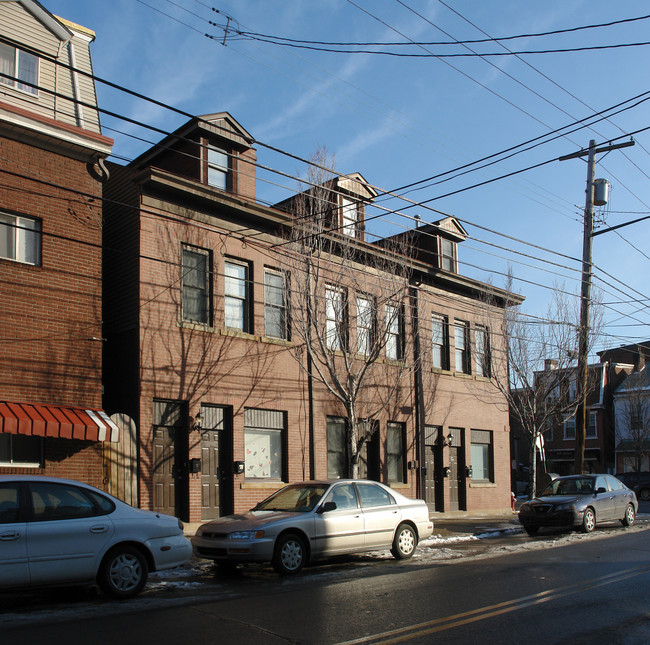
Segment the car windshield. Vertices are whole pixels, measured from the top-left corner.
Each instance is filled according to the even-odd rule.
[[[572,477],[567,479],[560,478],[555,480],[544,489],[540,495],[541,496],[568,495],[593,494],[594,490],[594,482],[593,478]]]
[[[260,511],[308,512],[314,508],[323,495],[327,487],[320,485],[293,485],[282,489],[257,505],[253,510]]]

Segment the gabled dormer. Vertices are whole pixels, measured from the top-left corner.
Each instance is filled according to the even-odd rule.
[[[438,221],[421,226],[412,231],[415,254],[415,258],[430,265],[434,268],[458,274],[458,244],[466,239],[467,233],[456,218],[450,216]]]
[[[306,210],[316,216],[325,218],[328,228],[344,236],[360,240],[365,240],[365,207],[377,196],[377,192],[363,177],[359,172],[335,177],[318,186],[313,186],[299,195],[295,195],[275,205],[275,208],[303,217]]]
[[[193,180],[216,190],[255,200],[256,152],[252,147],[253,137],[226,112],[222,112],[193,118],[135,160],[129,165],[136,168],[148,166],[162,169],[179,176]]]
[[[101,135],[99,115],[91,64],[90,46],[95,36],[93,31],[52,15],[35,0],[1,0],[0,5],[0,73],[0,135],[91,162],[110,153],[112,141]]]

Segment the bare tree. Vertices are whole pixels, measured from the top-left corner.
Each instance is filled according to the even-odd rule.
[[[347,475],[358,478],[363,448],[377,430],[376,417],[400,397],[400,384],[411,368],[407,363],[409,336],[404,332],[408,315],[408,292],[411,267],[408,254],[408,235],[380,244],[368,244],[362,240],[363,220],[339,216],[344,204],[356,199],[358,208],[362,202],[359,194],[366,185],[358,175],[338,177],[325,151],[320,149],[313,158],[307,178],[307,185],[286,207],[296,216],[290,235],[290,270],[291,274],[290,305],[296,359],[299,365],[339,403],[346,418]]]
[[[617,444],[625,442],[626,452],[631,455],[631,466],[635,472],[639,472],[643,469],[644,463],[650,455],[650,384],[648,380],[647,368],[644,367],[641,371],[632,374],[625,380],[623,388],[619,389],[620,397],[617,402],[616,436]]]
[[[502,321],[501,333],[505,340],[505,353],[495,353],[493,357],[495,363],[502,362],[501,370],[497,367],[493,372],[493,382],[508,403],[511,414],[519,424],[523,435],[527,439],[530,465],[529,476],[529,496],[535,495],[537,480],[537,452],[543,452],[544,441],[543,432],[553,428],[559,419],[575,416],[580,394],[577,390],[576,368],[578,312],[570,303],[569,296],[557,287],[543,319],[525,315],[518,304],[510,303],[506,308]],[[512,294],[512,275],[508,275],[506,291]]]

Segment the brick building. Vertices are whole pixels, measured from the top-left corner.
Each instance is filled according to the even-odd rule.
[[[293,197],[274,208],[258,204],[255,195],[256,157],[252,137],[226,112],[193,119],[127,166],[111,165],[106,190],[104,237],[105,408],[130,416],[137,453],[138,503],[194,522],[250,507],[286,482],[344,474],[346,409],[315,374],[317,366],[308,360],[295,311],[307,294],[300,290],[299,266],[286,245],[298,221]],[[326,223],[341,252],[330,251],[326,279],[316,301],[323,317],[324,341],[335,367],[360,363],[365,346],[380,327],[390,337],[372,367],[374,388],[367,388],[358,403],[367,411],[359,414],[375,429],[364,446],[361,474],[386,482],[410,496],[425,496],[432,510],[505,510],[511,505],[508,406],[492,383],[493,353],[502,351],[501,338],[489,330],[497,328],[509,295],[491,287],[491,306],[486,305],[487,286],[458,274],[457,248],[466,235],[458,222],[451,217],[408,233],[414,252],[403,260],[412,267],[407,280],[390,300],[380,301],[376,289],[386,276],[374,261],[387,253],[387,242],[369,244],[364,238],[364,211],[376,194],[358,173],[335,178],[326,187],[332,193]],[[389,391],[390,403],[371,415],[369,400]],[[355,248],[354,262],[345,263],[344,248]]]
[[[24,472],[27,468],[43,474],[74,477],[99,485],[103,482],[102,453],[105,441],[117,441],[117,427],[102,413],[101,346],[102,330],[101,299],[101,179],[105,176],[100,162],[111,152],[112,140],[101,134],[94,83],[85,73],[91,73],[90,44],[95,37],[91,31],[51,15],[37,1],[19,0],[0,2],[0,146],[2,151],[0,191],[0,442],[0,473]]]

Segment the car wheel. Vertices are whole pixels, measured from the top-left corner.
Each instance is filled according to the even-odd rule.
[[[272,564],[276,572],[282,575],[290,575],[298,573],[303,567],[306,557],[306,549],[303,541],[298,535],[292,534],[285,534],[280,536],[276,542]]]
[[[417,538],[414,528],[407,524],[400,524],[396,531],[391,550],[392,555],[398,559],[409,559],[413,554],[417,545]]]
[[[650,499],[650,488],[643,488],[639,490],[639,498],[643,501],[649,501]]]
[[[620,522],[625,526],[632,526],[635,521],[635,510],[633,504],[628,504],[625,513],[624,517]]]
[[[97,578],[97,582],[100,588],[106,595],[118,599],[124,599],[131,598],[139,594],[145,586],[148,576],[148,565],[145,557],[137,548],[127,545],[116,547],[107,553],[101,564]]]
[[[583,520],[581,528],[582,532],[586,533],[590,533],[595,529],[596,523],[596,517],[595,513],[593,509],[589,507],[584,511]]]
[[[524,528],[527,534],[530,536],[536,535],[540,527],[528,525],[524,525]]]

